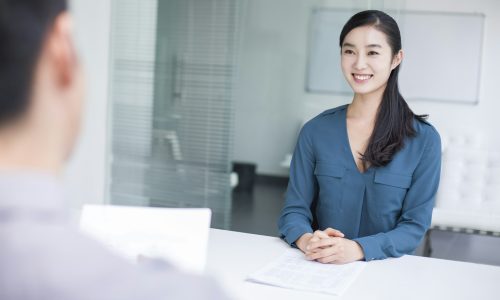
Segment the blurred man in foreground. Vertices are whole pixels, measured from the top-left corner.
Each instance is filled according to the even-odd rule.
[[[66,299],[107,299],[227,299],[211,279],[184,274],[176,270],[143,265],[139,267],[133,266],[109,253],[98,243],[82,235],[69,222],[61,187],[60,178],[66,160],[71,152],[78,133],[83,99],[83,76],[72,41],[71,18],[67,11],[67,3],[63,0],[0,0],[0,299]]]

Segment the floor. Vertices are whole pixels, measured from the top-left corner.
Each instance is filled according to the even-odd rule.
[[[273,236],[277,236],[277,220],[281,209],[284,203],[284,195],[287,183],[285,178],[266,177],[258,176],[252,190],[234,190],[233,195],[231,230],[250,233]],[[452,232],[442,231],[432,231],[431,235],[432,251],[432,257],[446,259],[487,264],[496,265],[500,266],[500,237],[483,236]],[[416,252],[417,256],[422,254],[422,246]]]

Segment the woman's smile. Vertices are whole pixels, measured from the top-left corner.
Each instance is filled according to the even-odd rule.
[[[353,78],[356,83],[364,83],[366,82],[373,77],[373,74],[358,74],[352,73]]]

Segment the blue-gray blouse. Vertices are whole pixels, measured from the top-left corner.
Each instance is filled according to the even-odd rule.
[[[278,224],[281,237],[291,245],[304,233],[313,232],[313,224],[317,224],[319,229],[323,230],[329,227],[342,231],[346,238],[357,241],[363,249],[366,260],[382,259],[411,253],[416,249],[430,225],[433,207],[440,176],[441,154],[441,144],[438,132],[428,123],[415,120],[414,127],[417,133],[415,137],[406,139],[403,148],[395,154],[392,161],[384,167],[370,167],[362,174],[357,168],[349,144],[346,123],[347,104],[324,112],[305,124],[300,133],[290,168],[290,177],[284,206]]]

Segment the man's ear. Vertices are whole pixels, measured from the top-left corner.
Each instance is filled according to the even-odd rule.
[[[72,40],[72,23],[70,15],[66,12],[64,12],[57,16],[50,31],[49,30],[46,46],[47,56],[54,68],[57,82],[59,84],[63,87],[70,85],[74,79],[75,73],[75,69],[77,66],[77,58]]]
[[[404,54],[403,50],[399,50],[397,54],[394,57],[391,66],[391,71],[393,70],[398,66],[399,66],[403,59]]]

